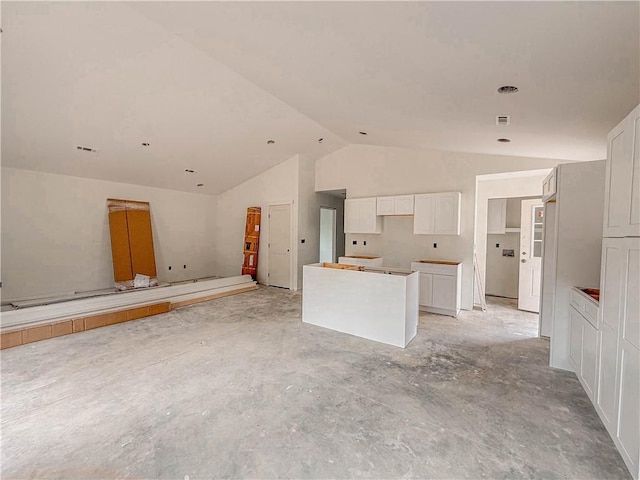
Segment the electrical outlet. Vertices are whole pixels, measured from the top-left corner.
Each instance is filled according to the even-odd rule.
[[[304,244],[306,240],[307,239],[301,239],[301,244]]]
[[[500,244],[498,243],[496,243],[496,248],[499,248],[500,246]]]
[[[172,268],[172,266],[168,266],[168,270],[171,270]]]
[[[353,245],[357,245],[357,241],[355,240],[353,240],[352,243]]]
[[[437,243],[433,243],[433,248],[437,248]]]
[[[363,245],[366,246],[367,242],[365,241],[363,241]]]
[[[186,269],[187,268],[186,263],[184,266],[183,264],[183,269]]]

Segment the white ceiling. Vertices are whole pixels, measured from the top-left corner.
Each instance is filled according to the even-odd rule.
[[[606,156],[605,134],[640,101],[640,2],[480,2],[218,2],[62,3],[2,2],[2,163],[7,166],[210,194],[222,192],[299,152],[317,157],[350,143],[359,143],[576,160],[600,159]],[[519,86],[519,93],[500,96],[495,89],[504,84]],[[495,115],[511,115],[510,127],[495,126]],[[76,144],[99,148],[99,154],[76,151]],[[500,136],[512,139],[508,145],[495,142]]]

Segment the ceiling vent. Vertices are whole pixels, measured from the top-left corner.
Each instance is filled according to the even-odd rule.
[[[500,116],[496,116],[496,125],[505,126],[511,125],[510,124],[510,116],[508,115],[498,115]]]
[[[85,146],[80,146],[79,144],[76,148],[81,151],[93,153],[97,153],[100,151],[97,149]]]

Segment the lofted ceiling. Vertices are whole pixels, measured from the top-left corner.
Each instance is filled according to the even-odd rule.
[[[221,193],[299,152],[316,158],[352,143],[576,160],[592,160],[606,157],[606,133],[640,101],[640,2],[27,2],[2,2],[2,164],[6,166],[209,194]],[[496,92],[499,85],[517,85],[519,92],[505,96]],[[496,115],[510,115],[510,126],[496,126]],[[97,153],[78,150],[77,145],[98,149]],[[510,138],[511,143],[497,143],[500,137]]]

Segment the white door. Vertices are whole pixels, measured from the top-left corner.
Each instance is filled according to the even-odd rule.
[[[334,208],[324,207],[320,207],[319,262],[323,262],[336,263],[336,211]]]
[[[269,250],[268,273],[269,285],[286,288],[291,288],[291,233],[290,204],[284,204],[282,205],[271,205],[269,208],[269,241],[268,246]]]
[[[540,305],[541,263],[543,239],[543,224],[544,208],[540,199],[523,200],[521,206],[521,226],[520,251],[519,284],[518,309],[539,313]]]

